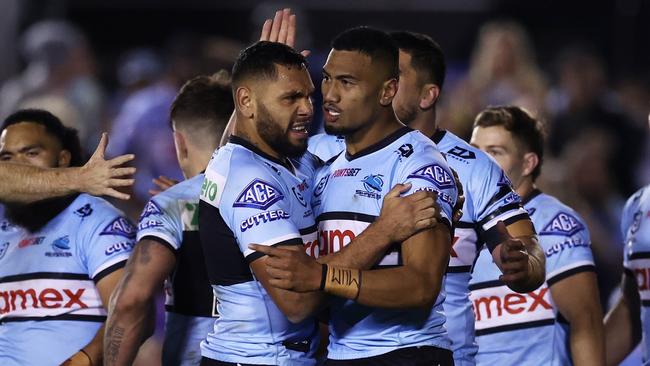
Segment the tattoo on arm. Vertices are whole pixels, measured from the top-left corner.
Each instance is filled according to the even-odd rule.
[[[109,365],[117,362],[118,357],[121,344],[124,338],[125,329],[114,324],[109,327],[107,332],[108,340],[107,348],[106,353],[108,357],[106,361],[107,361]]]
[[[137,251],[137,256],[139,263],[144,264],[146,264],[150,262],[151,258],[150,247],[153,243],[152,243],[148,241],[144,241],[139,244],[141,249]]]

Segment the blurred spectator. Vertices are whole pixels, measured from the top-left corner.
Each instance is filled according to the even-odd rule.
[[[71,111],[66,124],[77,129],[86,152],[92,151],[97,141],[104,100],[102,89],[95,77],[95,65],[93,56],[84,34],[66,21],[46,20],[32,24],[21,37],[21,51],[26,64],[25,71],[7,81],[0,90],[0,119],[19,108],[38,106],[39,102],[44,100],[51,101],[56,100],[56,104],[69,104],[59,108]]]
[[[446,117],[441,118],[441,122],[451,124],[445,126],[461,136],[468,137],[470,133],[473,119],[480,110],[490,105],[517,105],[525,108],[537,117],[541,114],[546,90],[546,81],[535,60],[533,45],[524,29],[517,23],[509,21],[489,22],[480,29],[478,40],[474,49],[468,74],[465,79],[460,81],[452,91],[450,98],[446,99],[447,105]]]
[[[558,70],[559,78],[558,84],[549,97],[549,109],[552,113],[549,142],[552,155],[556,157],[565,156],[564,152],[571,143],[590,129],[597,129],[609,137],[607,142],[612,153],[604,156],[609,175],[613,180],[614,188],[620,195],[627,196],[636,190],[635,174],[641,154],[643,141],[646,131],[640,126],[635,126],[629,118],[621,112],[620,106],[616,104],[608,88],[605,68],[602,59],[592,51],[582,47],[573,47],[564,52],[560,58]]]

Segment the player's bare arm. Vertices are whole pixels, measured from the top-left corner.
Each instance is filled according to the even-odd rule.
[[[571,358],[575,366],[588,365],[605,365],[605,352],[604,331],[602,321],[602,311],[599,300],[597,280],[595,272],[581,272],[561,280],[551,286],[550,290],[553,299],[563,317],[569,322],[569,327]]]
[[[83,365],[103,365],[103,343],[106,324],[104,324],[97,332],[94,338],[85,347],[63,363],[64,366]],[[123,269],[119,269],[104,277],[98,282],[96,286],[100,296],[103,305],[107,310],[111,294],[122,277],[124,271]]]
[[[134,179],[128,177],[135,173],[135,167],[123,167],[124,164],[134,159],[134,155],[130,154],[120,156],[106,161],[104,154],[108,141],[107,134],[103,134],[95,153],[83,167],[45,169],[26,165],[0,162],[0,179],[3,183],[0,187],[0,202],[29,203],[44,199],[70,194],[76,192],[83,192],[98,196],[108,196],[124,200],[129,199],[130,195],[117,191],[117,187],[127,187],[133,185]]]
[[[523,293],[529,292],[535,290],[544,283],[546,274],[545,269],[545,256],[540,246],[531,221],[527,219],[517,221],[507,226],[500,222],[496,225],[502,240],[495,248],[492,253],[493,259],[503,274],[500,278],[509,288],[516,292]]]
[[[155,296],[163,287],[164,280],[172,272],[176,262],[174,254],[162,244],[144,237],[136,246],[124,270],[124,276],[115,289],[111,298],[104,342],[104,365],[130,365],[136,356],[140,346],[153,332],[155,318],[154,300]]]
[[[622,296],[616,304],[609,312],[606,316],[604,322],[605,334],[606,364],[613,366],[620,364],[642,339],[640,312],[640,298],[636,281],[632,273],[624,271],[621,283]]]

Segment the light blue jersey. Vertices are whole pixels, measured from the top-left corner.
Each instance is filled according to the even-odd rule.
[[[396,131],[378,143],[359,152],[353,156],[342,153],[317,173],[312,201],[319,229],[320,253],[325,254],[339,251],[370,225],[380,213],[384,195],[397,183],[412,182],[410,193],[420,190],[439,191],[438,200],[441,207],[443,219],[449,226],[457,196],[455,182],[446,162],[431,140],[417,131],[405,127]],[[444,284],[433,308],[403,310],[372,308],[341,298],[334,298],[331,303],[330,316],[330,337],[328,357],[337,360],[356,359],[380,355],[402,348],[426,345],[449,349],[451,345],[444,328],[445,318],[442,307],[445,296]],[[400,243],[394,245],[378,264],[378,268],[402,265],[401,247]]]
[[[345,150],[345,141],[343,136],[339,136],[326,134],[319,134],[310,137],[308,143],[308,151],[319,158],[325,163]]]
[[[104,200],[82,193],[66,208],[39,230],[32,233],[0,217],[0,366],[59,365],[88,344],[94,337],[106,318],[106,312],[96,285],[104,277],[123,267],[134,245],[135,227],[116,209]]]
[[[650,365],[650,186],[646,186],[630,197],[625,206],[621,222],[621,230],[625,241],[624,268],[629,274],[635,278],[641,302],[642,346],[642,358],[645,365]]]
[[[507,225],[523,219],[529,219],[527,212],[523,209],[519,196],[512,190],[511,185],[503,171],[493,159],[484,152],[470,145],[448,131],[438,130],[432,138],[446,158],[450,167],[456,171],[463,187],[465,198],[462,217],[455,227],[452,251],[445,284],[447,296],[443,305],[447,319],[446,326],[452,341],[455,366],[475,365],[474,358],[478,350],[474,335],[474,315],[469,297],[469,285],[472,267],[483,244],[487,244],[487,248],[493,248],[499,244],[499,236],[495,234],[497,221],[502,221]],[[474,271],[483,271],[478,263]]]
[[[216,315],[216,302],[207,275],[202,247],[199,239],[198,224],[198,203],[204,176],[200,174],[168,189],[152,198],[145,207],[140,217],[137,237],[138,241],[144,239],[155,240],[171,250],[176,257],[176,265],[173,272],[165,283],[166,300],[165,305],[166,313],[165,336],[163,347],[163,365],[199,365],[201,357],[200,343],[212,329]]]
[[[571,365],[569,345],[568,323],[559,312],[553,301],[550,290],[553,285],[566,278],[585,271],[595,271],[587,226],[575,211],[563,204],[555,198],[535,190],[524,200],[524,206],[529,213],[538,234],[540,244],[546,255],[546,281],[538,290],[525,294],[519,294],[512,291],[498,279],[501,272],[492,261],[492,257],[487,250],[482,250],[476,265],[482,271],[474,273],[470,286],[472,303],[474,308],[476,333],[479,349],[476,359],[478,365]]]
[[[312,318],[296,324],[290,323],[260,283],[255,279],[249,265],[263,255],[248,248],[251,243],[273,246],[278,245],[304,245],[308,254],[318,255],[317,232],[310,204],[312,180],[318,159],[307,152],[300,160],[278,160],[264,153],[244,139],[233,136],[228,144],[218,150],[208,165],[201,191],[200,212],[200,230],[209,278],[217,298],[219,316],[214,325],[214,329],[201,344],[202,355],[211,359],[235,363],[279,365],[315,365],[314,354],[318,343],[316,321]]]

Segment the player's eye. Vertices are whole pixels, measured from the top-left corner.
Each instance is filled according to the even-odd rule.
[[[26,152],[26,156],[31,157],[35,157],[39,155],[39,150],[34,149]]]
[[[9,161],[11,158],[12,157],[8,154],[2,154],[4,155],[0,155],[0,161]]]

